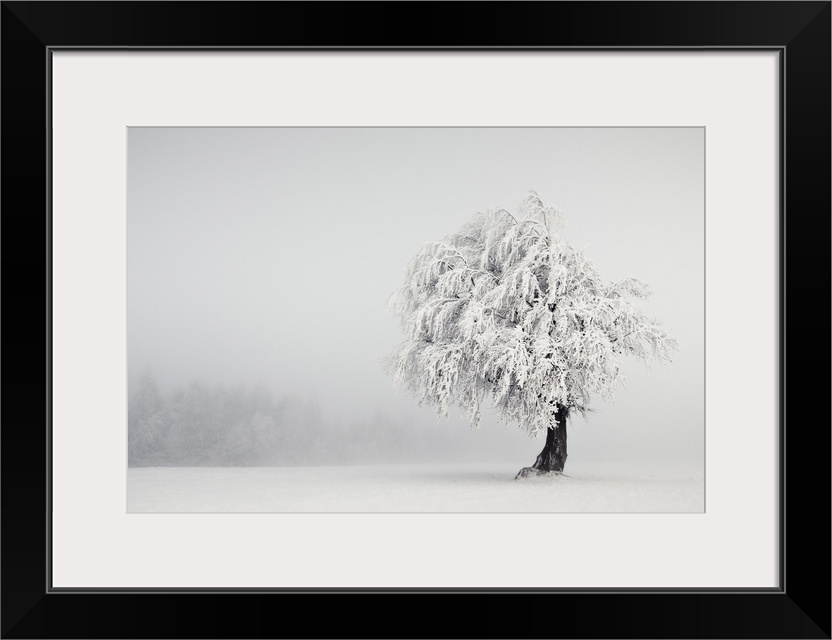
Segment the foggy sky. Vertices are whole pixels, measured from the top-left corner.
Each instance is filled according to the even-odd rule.
[[[128,376],[131,394],[138,377],[149,370],[167,390],[197,379],[213,384],[266,383],[276,394],[318,398],[326,420],[345,423],[384,411],[416,426],[436,423],[433,407],[419,407],[383,372],[380,361],[404,338],[395,319],[385,313],[388,296],[403,283],[405,265],[423,243],[451,234],[476,213],[497,205],[513,212],[531,188],[548,204],[566,212],[568,239],[594,261],[607,282],[633,275],[649,284],[654,296],[639,304],[679,341],[680,349],[671,365],[650,365],[624,358],[625,387],[619,389],[614,403],[597,402],[588,423],[579,417],[570,421],[570,460],[629,458],[636,464],[674,460],[700,464],[704,455],[704,129],[461,128],[130,128],[128,134]],[[542,445],[513,426],[498,426],[491,413],[485,413],[479,430],[471,433],[472,450],[492,452],[495,457],[530,465]],[[447,421],[448,429],[469,429],[458,412]]]

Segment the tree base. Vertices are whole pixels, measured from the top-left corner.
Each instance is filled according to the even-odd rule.
[[[515,479],[523,477],[554,474],[562,476],[567,457],[567,433],[566,428],[567,410],[559,405],[555,415],[554,424],[547,429],[547,435],[544,447],[531,467],[525,467],[519,471]]]
[[[569,477],[561,471],[549,470],[543,470],[533,467],[523,467],[515,477],[515,480],[526,477],[547,476],[558,476]]]

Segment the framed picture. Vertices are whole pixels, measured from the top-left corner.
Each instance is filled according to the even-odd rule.
[[[827,384],[806,355],[828,352],[829,232],[830,3],[608,3],[482,4],[395,5],[267,3],[7,3],[3,3],[5,354],[3,453],[3,636],[11,637],[437,636],[435,622],[412,614],[425,596],[453,625],[439,635],[618,637],[830,637],[829,430],[799,428],[828,421]],[[457,315],[430,316],[473,338],[454,345],[458,370],[423,345],[437,334],[413,332],[411,318],[434,303],[413,287],[393,310],[405,324],[383,317],[386,298],[398,285],[439,287],[417,263],[428,241],[482,270],[453,294]],[[604,391],[618,341],[638,356],[630,329],[676,360],[632,381],[583,425],[584,390]],[[569,314],[551,298],[551,348],[524,346],[530,365],[492,355],[532,325],[550,288],[573,295]],[[655,300],[612,313],[588,305],[642,290],[625,276],[645,273]],[[372,622],[343,623],[382,595],[392,617],[407,616],[407,630],[392,631]],[[608,284],[567,287],[569,264],[591,257]],[[534,284],[490,248],[496,233],[520,246]],[[285,606],[302,595],[342,613],[313,623]],[[443,424],[407,399],[406,390],[444,411],[449,396],[463,406]],[[531,434],[571,434],[568,464],[564,441],[521,439],[523,422]],[[404,384],[396,389],[378,361],[389,352]],[[413,29],[394,33],[370,25],[405,20]],[[537,606],[564,612],[527,623]],[[787,303],[819,298],[810,315]],[[553,416],[535,423],[544,392]],[[511,292],[492,282],[516,272]],[[480,430],[468,431],[465,416],[479,416]],[[524,236],[509,218],[540,230]],[[422,345],[392,351],[402,337]],[[476,612],[497,597],[487,620]],[[607,317],[611,330],[591,333]]]

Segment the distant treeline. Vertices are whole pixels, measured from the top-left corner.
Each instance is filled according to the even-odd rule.
[[[209,386],[197,381],[168,395],[163,395],[154,379],[146,374],[140,380],[128,408],[128,466],[268,466],[360,464],[436,459],[437,449],[447,454],[463,446],[441,428],[415,429],[411,425],[399,423],[379,411],[363,420],[354,420],[341,424],[325,424],[318,400],[289,397],[275,399],[266,386],[240,387]]]

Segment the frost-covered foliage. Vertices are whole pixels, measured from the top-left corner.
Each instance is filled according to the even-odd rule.
[[[631,277],[612,284],[605,283],[591,262],[564,239],[564,217],[532,192],[521,204],[518,216],[498,208],[477,215],[456,233],[424,246],[407,266],[406,283],[391,296],[390,310],[401,319],[407,339],[390,359],[396,381],[405,384],[421,403],[434,404],[443,416],[453,403],[461,407],[476,425],[483,400],[490,397],[504,421],[517,423],[533,435],[556,425],[555,414],[558,406],[585,414],[593,394],[609,398],[622,378],[619,368],[620,354],[668,360],[677,343],[626,298],[647,298],[647,286]]]

